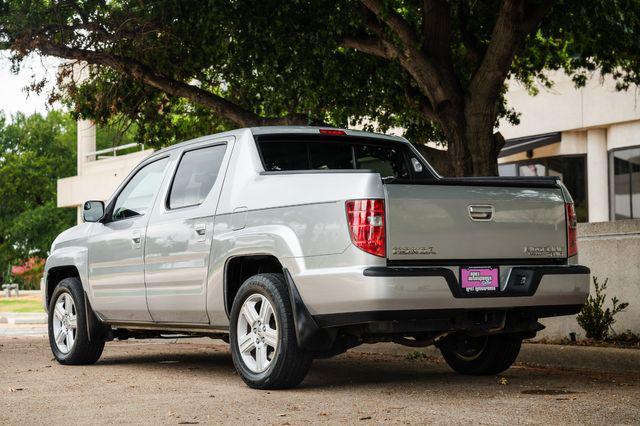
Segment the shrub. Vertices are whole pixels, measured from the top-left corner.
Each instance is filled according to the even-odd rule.
[[[607,287],[608,277],[600,286],[597,277],[593,276],[593,281],[595,289],[595,295],[590,295],[577,317],[578,324],[584,329],[587,338],[598,340],[603,340],[607,337],[612,326],[615,322],[615,315],[625,310],[629,304],[625,302],[621,303],[615,296],[611,298],[612,308],[604,308],[606,297],[605,291]]]

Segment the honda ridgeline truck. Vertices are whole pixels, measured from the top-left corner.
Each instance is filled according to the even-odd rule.
[[[577,264],[576,217],[571,196],[558,178],[444,178],[438,175],[413,146],[403,138],[349,130],[302,127],[263,127],[237,130],[196,139],[157,151],[136,167],[107,202],[89,201],[83,205],[84,223],[61,233],[53,242],[43,277],[43,300],[48,313],[49,342],[55,358],[62,364],[95,364],[108,340],[173,336],[207,336],[228,341],[237,372],[249,386],[262,389],[294,387],[303,380],[314,358],[334,356],[363,343],[386,341],[417,347],[437,345],[451,369],[463,374],[478,375],[495,374],[507,369],[516,359],[523,339],[534,337],[541,328],[540,318],[578,313],[589,292],[589,269]]]

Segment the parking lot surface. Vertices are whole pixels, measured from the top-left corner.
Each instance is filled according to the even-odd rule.
[[[498,376],[468,377],[456,375],[438,358],[417,356],[411,357],[377,353],[374,344],[329,360],[316,360],[306,380],[298,388],[284,391],[260,391],[249,389],[235,373],[227,346],[221,342],[207,339],[115,342],[108,343],[100,362],[93,366],[72,367],[58,365],[53,359],[45,337],[0,337],[0,424],[63,424],[128,423],[168,424],[245,423],[290,424],[329,422],[364,423],[392,422],[411,423],[466,423],[497,424],[515,423],[637,423],[640,419],[640,376],[537,368],[519,365]]]

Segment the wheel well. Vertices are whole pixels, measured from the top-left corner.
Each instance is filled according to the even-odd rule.
[[[61,266],[52,268],[48,272],[46,281],[47,289],[46,300],[46,304],[48,307],[52,295],[59,282],[66,278],[74,277],[80,279],[79,272],[75,266]]]
[[[233,301],[240,287],[246,279],[254,275],[262,273],[283,273],[283,266],[275,256],[267,255],[252,255],[248,256],[241,256],[228,259],[225,269],[224,296],[226,315],[230,314]]]

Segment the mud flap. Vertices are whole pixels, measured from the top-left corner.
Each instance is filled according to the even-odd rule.
[[[292,309],[294,319],[296,336],[299,348],[316,351],[329,349],[333,344],[335,336],[330,333],[326,330],[320,328],[308,310],[302,299],[288,270],[285,268],[283,271],[288,288]]]

